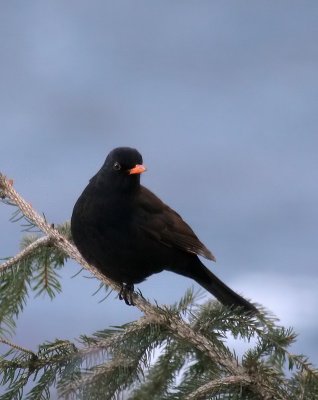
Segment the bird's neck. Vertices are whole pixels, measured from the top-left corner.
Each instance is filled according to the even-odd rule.
[[[136,175],[125,177],[121,179],[105,179],[102,173],[98,173],[91,179],[90,183],[94,185],[95,189],[100,191],[107,192],[118,195],[119,197],[123,196],[127,197],[128,196],[135,196],[140,189],[140,176]]]

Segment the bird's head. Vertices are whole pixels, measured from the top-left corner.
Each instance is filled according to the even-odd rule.
[[[146,171],[146,167],[144,166],[141,154],[135,149],[127,147],[119,147],[112,150],[108,155],[102,167],[96,176],[99,184],[106,183],[122,189],[130,189],[138,186],[140,182],[140,174]]]

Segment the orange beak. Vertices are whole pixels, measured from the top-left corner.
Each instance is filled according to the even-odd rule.
[[[146,171],[148,169],[143,165],[137,164],[136,166],[128,170],[129,174],[140,174]]]

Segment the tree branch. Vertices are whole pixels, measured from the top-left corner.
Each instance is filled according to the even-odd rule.
[[[158,323],[167,326],[175,336],[187,341],[195,347],[220,365],[229,374],[235,376],[237,380],[249,385],[251,390],[259,395],[262,400],[271,399],[273,395],[277,394],[274,388],[272,389],[258,381],[253,379],[249,376],[248,372],[242,365],[238,364],[237,360],[228,354],[221,353],[217,347],[203,335],[195,331],[179,317],[175,315],[170,315],[168,320],[166,313],[159,308],[152,305],[142,297],[134,293],[133,296],[134,304],[148,317],[154,320]],[[42,230],[53,243],[101,281],[116,291],[120,291],[120,286],[108,278],[93,266],[87,263],[73,244],[72,244],[61,234],[44,220],[44,218],[35,211],[30,204],[25,201],[17,192],[14,188],[12,182],[0,173],[0,183],[1,197],[10,199],[19,208],[26,218],[31,221]],[[284,397],[275,397],[282,399]]]
[[[51,238],[49,236],[45,236],[36,240],[32,243],[26,247],[20,252],[16,255],[12,257],[8,260],[0,265],[0,273],[13,266],[22,260],[29,255],[33,253],[33,251],[34,251],[40,247],[44,246],[50,242]]]
[[[10,347],[35,357],[36,356],[34,352],[28,349],[14,343],[6,339],[2,338],[0,338],[0,343],[6,344],[6,345],[10,346]]]
[[[194,391],[184,399],[187,400],[198,400],[204,398],[209,394],[214,393],[216,390],[221,389],[227,386],[237,385],[238,386],[248,386],[251,384],[251,380],[246,378],[246,376],[234,375],[236,376],[229,376],[222,378],[214,380],[202,386]]]

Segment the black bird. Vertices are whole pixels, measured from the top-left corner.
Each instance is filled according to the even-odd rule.
[[[140,174],[145,171],[141,154],[135,149],[127,147],[119,147],[110,152],[100,170],[90,179],[89,183],[75,204],[71,220],[71,230],[73,239],[80,252],[86,260],[100,270],[105,275],[122,285],[122,291],[120,297],[124,299],[127,304],[132,304],[131,295],[135,284],[143,281],[152,274],[166,270],[174,272],[193,279],[211,293],[223,304],[229,306],[239,306],[246,311],[255,313],[258,309],[227,286],[208,269],[204,265],[197,256],[202,256],[215,262],[215,257],[204,245],[185,221],[172,209],[164,203],[154,194],[140,183]]]

